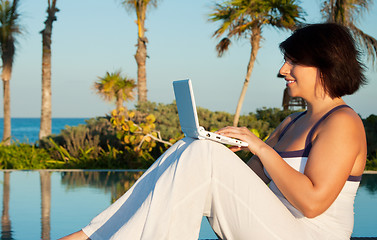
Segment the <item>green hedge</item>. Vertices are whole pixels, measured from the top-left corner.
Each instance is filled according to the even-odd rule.
[[[10,146],[4,146],[0,145],[0,169],[18,169],[22,170],[33,169],[38,169],[55,168],[59,167],[56,161],[52,159],[49,153],[44,149],[39,148],[33,145],[27,144],[18,143],[14,143]]]
[[[121,135],[111,122],[111,115],[87,120],[85,124],[72,127],[67,127],[58,134],[50,136],[39,141],[35,145],[15,143],[10,146],[0,146],[0,169],[33,169],[56,168],[109,169],[121,168],[126,169],[147,169],[169,146],[158,141],[150,150],[139,152],[135,151],[136,148],[124,143],[119,137]],[[175,103],[165,104],[148,102],[135,107],[136,117],[132,120],[137,124],[144,124],[147,115],[151,114],[155,116],[155,129],[161,133],[162,139],[174,142],[183,137],[179,124],[179,120]],[[292,111],[283,111],[277,108],[262,108],[253,113],[246,114],[240,117],[239,125],[253,129],[259,134],[261,139],[265,139],[285,117],[292,113]],[[215,112],[198,107],[198,115],[200,124],[208,130],[213,131],[232,124],[234,115],[224,112]],[[368,148],[367,170],[377,170],[377,116],[373,115],[363,120],[367,136]],[[250,158],[251,154],[245,150],[236,153],[245,161]]]

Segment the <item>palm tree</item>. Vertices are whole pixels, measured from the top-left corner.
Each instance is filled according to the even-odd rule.
[[[99,77],[99,81],[94,83],[94,88],[97,92],[97,93],[103,97],[105,101],[110,101],[116,100],[116,108],[118,112],[121,108],[125,109],[124,113],[127,113],[127,108],[123,104],[124,101],[134,100],[134,93],[133,91],[136,85],[134,80],[127,77],[122,77],[120,70],[112,73],[107,72],[104,77]]]
[[[15,53],[15,45],[16,41],[15,36],[21,33],[21,29],[18,23],[19,15],[17,11],[18,4],[18,0],[13,0],[13,4],[8,0],[0,0],[0,38],[2,65],[3,96],[4,113],[4,117],[3,140],[5,145],[10,145],[11,129],[11,124],[10,101],[10,82],[14,57]]]
[[[137,18],[136,22],[138,27],[138,33],[137,50],[135,56],[134,56],[137,63],[138,69],[137,81],[138,95],[138,101],[139,103],[147,101],[147,96],[146,73],[146,63],[147,53],[146,44],[148,43],[148,39],[145,36],[145,30],[146,32],[145,26],[146,12],[149,7],[157,7],[158,0],[122,0],[122,4],[126,7],[127,10],[135,10]]]
[[[374,63],[376,62],[377,54],[377,40],[373,37],[365,33],[361,30],[355,25],[357,22],[359,17],[369,10],[369,6],[372,4],[372,0],[330,0],[322,2],[322,7],[321,11],[324,19],[328,22],[333,22],[341,24],[349,28],[357,42],[366,49],[368,58]]]
[[[234,37],[239,38],[244,36],[250,39],[251,49],[250,59],[248,64],[247,71],[240,97],[236,109],[233,125],[237,127],[242,106],[258,51],[260,47],[260,42],[262,38],[262,28],[267,25],[273,26],[278,29],[289,30],[295,29],[302,22],[304,11],[297,5],[296,0],[231,0],[220,4],[216,4],[213,13],[209,15],[212,22],[221,21],[221,25],[215,32],[213,36],[218,38],[227,32],[227,36],[222,39],[217,45],[216,48],[219,58],[228,49],[231,43],[230,38]]]
[[[45,28],[41,31],[42,37],[42,98],[41,115],[41,119],[39,137],[40,139],[51,134],[51,39],[53,22],[57,20],[55,14],[60,10],[56,8],[56,0],[48,0],[47,17],[45,24]]]

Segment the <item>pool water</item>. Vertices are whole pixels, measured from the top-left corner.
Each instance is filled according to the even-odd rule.
[[[136,180],[143,173],[138,171],[51,171],[0,171],[0,187],[1,199],[0,206],[2,210],[1,233],[1,239],[56,239],[77,230],[86,225],[90,220],[123,194]],[[355,202],[355,214],[354,237],[377,237],[377,174],[364,174]],[[216,237],[205,218],[203,218],[199,239],[215,239]]]

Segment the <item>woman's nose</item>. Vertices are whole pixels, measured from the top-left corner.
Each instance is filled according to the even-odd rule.
[[[290,70],[289,64],[286,62],[285,62],[282,67],[281,67],[279,71],[279,75],[286,76],[289,74]]]

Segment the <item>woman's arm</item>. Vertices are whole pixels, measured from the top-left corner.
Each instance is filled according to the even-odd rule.
[[[285,191],[292,204],[302,211],[307,217],[314,217],[325,211],[336,199],[343,187],[349,175],[361,175],[365,166],[366,154],[366,139],[363,125],[358,115],[350,109],[339,110],[327,119],[319,129],[313,141],[313,144],[304,173],[306,178],[302,185],[299,183],[293,185],[290,190],[286,183],[282,184],[281,188]],[[293,186],[299,192],[303,189],[302,194],[293,193]]]
[[[297,171],[288,165],[273,148],[262,141],[245,128],[233,128],[231,127],[223,129],[219,132],[225,135],[238,138],[249,143],[249,148],[260,160],[279,189],[291,204],[303,213],[307,217],[311,218],[317,216],[326,210],[333,202],[339,194],[352,170],[356,160],[360,162],[365,161],[366,153],[366,145],[364,129],[361,121],[357,114],[350,110],[339,110],[321,124],[313,141],[313,146],[310,153],[304,174]],[[363,170],[359,170],[360,175]]]

